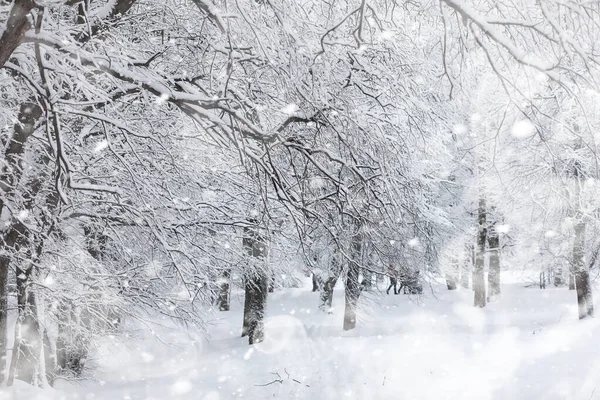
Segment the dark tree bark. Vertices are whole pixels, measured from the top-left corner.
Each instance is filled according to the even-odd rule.
[[[0,178],[0,186],[6,198],[14,195],[14,187],[19,181],[22,174],[22,157],[26,142],[35,130],[35,124],[42,114],[42,109],[35,103],[26,102],[21,104],[17,122],[14,127],[14,132],[5,152],[3,169]],[[14,250],[22,234],[19,230],[20,225],[11,227],[4,236],[2,244],[4,251],[0,257],[0,355],[3,361],[0,365],[0,382],[4,382],[6,376],[7,334],[7,321],[8,277],[11,260],[10,252]],[[4,201],[0,198],[0,216],[4,207]]]
[[[0,382],[5,382],[7,365],[6,360],[8,346],[7,341],[8,325],[7,327],[8,304],[8,286],[7,286],[10,261],[10,257],[3,253],[0,257],[0,361]],[[4,238],[5,243],[3,244],[3,248],[12,247],[8,238]]]
[[[255,268],[248,269],[245,278],[245,299],[242,334],[242,337],[248,335],[250,345],[264,341],[264,317],[267,299],[269,275],[265,272],[265,266],[259,264],[264,263],[267,253],[267,245],[266,240],[260,233],[257,227],[245,227],[244,231],[243,246],[246,250],[247,254],[254,259],[255,264]]]
[[[133,6],[137,0],[116,0],[108,16],[104,21],[100,21],[92,25],[89,29],[85,29],[77,35],[76,40],[81,43],[86,43],[92,38],[96,36],[101,33],[103,27],[107,26],[110,27],[110,24],[107,24],[107,21],[114,20],[127,13]],[[85,24],[85,17],[81,18],[79,15],[77,20],[82,19]]]
[[[579,314],[579,319],[583,319],[587,317],[594,317],[594,310],[591,286],[589,276],[589,272],[584,260],[585,244],[585,232],[586,226],[585,222],[581,221],[575,225],[575,239],[573,249],[573,262],[575,282]]]
[[[313,271],[312,276],[312,292],[315,292],[320,290],[320,283],[319,279],[315,273]]]
[[[486,290],[485,285],[484,262],[485,246],[487,234],[486,221],[486,204],[485,200],[482,196],[479,201],[478,214],[478,221],[479,225],[478,230],[475,263],[475,267],[473,273],[474,305],[476,307],[482,308],[486,306]]]
[[[40,371],[43,341],[37,316],[37,308],[35,295],[32,289],[35,268],[32,262],[26,261],[16,266],[17,299],[18,315],[15,330],[15,341],[13,347],[11,366],[8,381],[9,386],[13,384],[15,378],[36,386],[40,386],[41,380]],[[34,256],[31,250],[32,241],[26,227],[19,221],[14,221],[13,226],[18,233],[17,244],[14,250],[23,252],[26,259],[30,259]]]
[[[18,121],[14,126],[14,133],[5,152],[4,161],[0,178],[0,187],[6,196],[12,196],[15,186],[19,181],[22,174],[22,162],[21,158],[23,154],[25,143],[35,130],[35,124],[42,114],[42,110],[36,103],[26,102],[21,104],[18,117]],[[0,198],[0,216],[4,207],[4,201]]]
[[[459,261],[458,259],[453,257],[450,261],[450,266],[449,271],[446,272],[446,282],[448,290],[456,290],[457,288],[457,283],[459,272]]]
[[[473,246],[470,244],[465,245],[465,255],[462,266],[461,271],[461,286],[466,289],[470,289],[470,279],[472,274],[473,264]]]
[[[356,310],[361,291],[359,280],[360,266],[359,262],[363,243],[362,242],[362,235],[358,233],[352,238],[352,258],[349,262],[345,285],[345,310],[343,326],[343,330],[350,330],[356,328]]]
[[[320,296],[320,300],[319,309],[324,312],[331,314],[332,312],[332,304],[334,289],[338,279],[341,273],[341,263],[339,262],[337,254],[334,254],[331,263],[327,279],[324,281]]]
[[[220,278],[219,287],[219,292],[218,305],[220,311],[230,311],[230,301],[229,297],[230,293],[230,281],[231,269],[225,269],[222,273]]]
[[[496,225],[494,222],[488,231],[489,270],[488,279],[488,301],[493,302],[500,298],[501,292],[501,276],[499,246],[499,236],[496,229]]]
[[[587,317],[594,317],[594,312],[593,299],[588,266],[585,261],[586,225],[583,213],[579,207],[581,199],[581,183],[582,173],[580,164],[577,161],[574,166],[573,174],[574,178],[574,192],[573,204],[577,206],[575,216],[577,220],[574,231],[574,237],[572,261],[572,267],[574,276],[577,298],[579,314],[579,319],[583,319]]]
[[[268,289],[268,293],[273,293],[274,291],[275,286],[275,282],[276,276],[275,278],[275,273],[272,273],[269,280]]]
[[[0,350],[2,358],[0,373],[1,382],[5,381],[7,369],[7,333],[8,289],[7,285],[8,279],[8,275],[12,258],[10,254],[14,249],[19,247],[17,244],[20,237],[19,231],[13,226],[3,238],[4,243],[3,244],[4,251],[0,256],[0,283],[2,290],[0,297]]]
[[[545,289],[546,287],[546,277],[545,272],[543,269],[540,273],[540,278],[539,283],[540,289]]]
[[[364,289],[368,291],[369,291],[373,288],[372,282],[373,272],[369,269],[365,269],[364,267],[363,272],[363,280],[361,283]]]
[[[34,0],[14,0],[6,25],[6,27],[0,38],[0,68],[2,68],[9,59],[18,46],[22,43],[25,34],[31,27],[31,23],[28,17],[30,11],[36,7]]]
[[[249,285],[247,276],[244,279],[244,288],[245,292],[244,299],[243,322],[242,331],[241,336],[244,337],[248,335],[250,324],[252,310],[251,307],[251,296],[253,292],[249,291],[248,288]]]
[[[248,317],[248,330],[249,344],[261,343],[264,339],[264,318],[266,306],[268,289],[267,283],[268,279],[267,275],[259,272],[259,273],[247,280],[246,291],[246,295],[249,299],[249,308],[250,312]]]
[[[574,273],[570,272],[569,273],[569,290],[574,290],[576,289],[575,284],[575,277]]]

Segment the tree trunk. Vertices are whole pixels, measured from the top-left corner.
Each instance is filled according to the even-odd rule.
[[[14,126],[14,131],[4,155],[4,163],[0,177],[0,187],[6,196],[13,196],[14,188],[19,181],[23,171],[21,158],[25,148],[25,143],[34,132],[36,121],[42,116],[42,110],[37,104],[29,102],[23,102],[20,107],[18,121]],[[20,238],[21,232],[13,225],[8,231],[3,239],[3,252],[0,256],[0,357],[0,382],[4,382],[6,377],[7,343],[8,281],[8,277],[11,259],[10,252],[14,250],[15,246]],[[13,8],[13,12],[22,5],[26,2],[16,2]],[[4,207],[4,201],[0,199],[0,216]]]
[[[472,255],[473,251],[471,243],[465,246],[465,255],[462,266],[461,271],[461,286],[466,289],[470,289],[470,279],[472,274],[473,260]]]
[[[6,23],[6,27],[0,38],[0,68],[3,67],[17,47],[22,43],[25,33],[32,27],[28,16],[30,11],[36,6],[34,0],[15,0],[11,9],[8,19]]]
[[[275,286],[275,282],[276,276],[275,278],[275,273],[272,273],[268,282],[268,293],[273,293],[274,291]]]
[[[259,272],[257,275],[247,280],[246,291],[246,297],[249,298],[249,304],[248,327],[247,332],[249,339],[249,344],[261,343],[264,339],[264,317],[266,306],[268,287],[268,276]]]
[[[267,299],[268,290],[269,276],[265,270],[265,263],[267,252],[267,244],[265,239],[260,233],[257,227],[245,227],[244,231],[243,246],[246,250],[247,254],[251,257],[250,262],[254,264],[253,267],[247,270],[245,278],[245,299],[242,334],[242,337],[248,335],[250,345],[264,341],[264,317]]]
[[[7,336],[8,330],[7,325],[8,303],[8,275],[10,258],[3,254],[0,257],[0,361],[0,384],[5,382],[7,363],[6,365],[7,357]]]
[[[574,290],[576,289],[575,284],[575,277],[573,273],[571,272],[569,272],[569,290]]]
[[[13,384],[15,378],[35,386],[40,386],[45,380],[43,373],[43,342],[37,315],[37,308],[35,295],[32,289],[34,266],[30,261],[26,261],[25,265],[21,264],[16,267],[17,296],[18,314],[15,330],[15,338],[8,382],[9,386]],[[28,248],[30,244],[25,228],[19,220],[13,224],[20,235],[18,241],[30,258],[32,253]]]
[[[459,263],[458,259],[453,257],[452,259],[451,257],[449,271],[446,272],[446,282],[448,290],[456,290],[457,288],[457,283],[459,271]]]
[[[218,306],[220,311],[230,311],[230,298],[229,300],[230,292],[230,281],[231,269],[225,269],[222,273],[219,284],[219,295],[218,302],[219,302]]]
[[[484,263],[485,245],[487,233],[486,222],[486,205],[485,200],[482,196],[479,201],[478,216],[479,227],[478,229],[477,244],[475,262],[475,266],[473,274],[474,306],[477,307],[482,308],[486,306],[486,291],[485,284]]]
[[[23,171],[22,166],[22,158],[25,148],[25,144],[28,139],[34,132],[36,121],[42,116],[42,110],[37,104],[29,102],[23,102],[20,106],[18,121],[14,126],[14,130],[13,135],[7,148],[4,155],[4,161],[0,178],[0,189],[4,192],[5,196],[12,196],[14,192],[14,187],[19,181]],[[4,201],[0,198],[0,216],[4,207]]]
[[[244,302],[243,323],[241,336],[244,337],[248,335],[250,324],[250,320],[252,311],[251,306],[251,298],[252,292],[248,290],[249,282],[249,278],[245,276],[244,281],[244,291],[245,289]]]
[[[3,246],[4,250],[0,256],[0,354],[2,362],[0,364],[0,383],[5,382],[7,375],[7,356],[8,346],[7,341],[8,331],[7,326],[8,304],[8,277],[11,259],[10,252],[14,251],[15,246],[20,235],[13,225],[5,236]]]
[[[334,288],[337,282],[339,275],[338,276],[328,277],[324,283],[323,288],[321,292],[319,309],[324,312],[331,314],[333,312],[332,307],[332,302],[333,298]]]
[[[352,244],[352,258],[349,263],[348,268],[345,285],[345,310],[343,326],[343,330],[350,330],[356,328],[356,310],[361,291],[360,289],[359,278],[360,268],[359,259],[361,254],[362,240],[362,235],[358,233],[353,237]]]
[[[373,273],[368,269],[363,269],[363,281],[362,286],[363,284],[364,289],[368,291],[372,289],[372,279]]]
[[[576,290],[579,314],[579,319],[583,319],[587,317],[594,317],[594,312],[593,299],[591,285],[589,277],[589,268],[585,260],[586,224],[583,213],[579,207],[581,203],[581,190],[582,176],[581,167],[578,162],[575,162],[573,173],[574,177],[574,186],[572,204],[576,205],[576,213],[575,217],[577,221],[574,231],[573,254],[572,267],[574,274],[575,286]]]
[[[312,292],[315,292],[319,290],[319,282],[316,274],[313,271],[312,276]]]
[[[495,223],[490,227],[488,241],[489,263],[488,286],[489,293],[488,294],[488,301],[491,302],[496,301],[501,296],[501,276],[499,248],[499,236],[496,230]]]
[[[581,221],[575,225],[575,234],[573,250],[573,263],[578,306],[579,314],[579,319],[581,319],[594,316],[594,311],[591,286],[590,282],[588,269],[584,259],[585,247],[585,235],[586,223]]]
[[[319,308],[320,310],[329,314],[332,314],[332,304],[334,289],[341,272],[341,264],[338,259],[336,253],[332,257],[331,264],[328,276],[324,283],[321,291]]]

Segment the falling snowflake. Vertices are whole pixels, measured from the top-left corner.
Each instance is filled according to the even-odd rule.
[[[155,357],[154,356],[153,354],[146,352],[142,352],[141,355],[142,359],[145,363],[149,363],[153,361]]]
[[[254,351],[253,347],[252,349],[251,347],[244,355],[244,357],[243,355],[244,360],[249,360],[252,355]]]

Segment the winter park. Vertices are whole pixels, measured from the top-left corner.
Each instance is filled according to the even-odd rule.
[[[355,399],[600,400],[600,323],[597,318],[600,278],[600,1],[585,0],[0,0],[0,400],[102,400]]]

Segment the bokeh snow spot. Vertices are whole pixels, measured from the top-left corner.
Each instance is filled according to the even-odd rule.
[[[172,385],[171,390],[171,391],[173,395],[183,395],[188,393],[192,390],[193,386],[191,382],[189,380],[185,379],[179,379]]]
[[[531,121],[527,120],[522,120],[515,122],[511,128],[511,135],[518,139],[522,139],[527,138],[531,136],[535,133],[535,127]]]
[[[467,133],[468,132],[468,128],[466,125],[462,124],[457,124],[453,126],[453,133],[456,135],[463,135]]]
[[[411,247],[417,247],[420,243],[419,238],[414,238],[408,241],[408,245]]]

